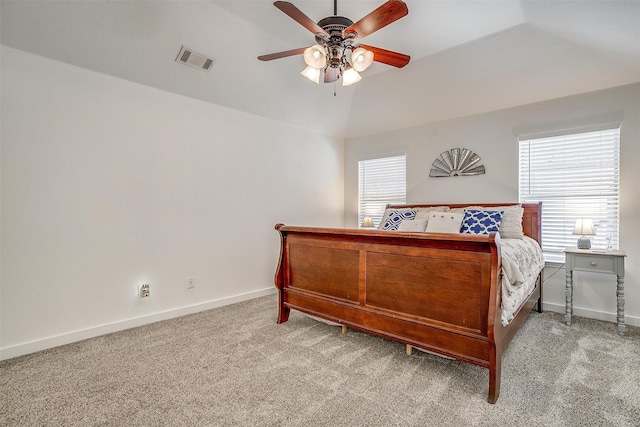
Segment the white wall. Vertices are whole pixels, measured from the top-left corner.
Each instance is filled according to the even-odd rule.
[[[426,202],[445,203],[462,202],[512,202],[518,200],[518,136],[528,134],[579,128],[596,124],[621,123],[621,149],[620,248],[627,252],[625,282],[627,323],[640,326],[640,198],[640,83],[600,91],[413,127],[391,132],[346,140],[345,149],[345,224],[352,227],[357,225],[357,162],[361,159],[403,152],[407,152],[407,197],[409,203]],[[616,276],[576,272],[574,279],[574,314],[606,320],[615,321],[616,305]],[[485,175],[470,177],[432,178],[428,176],[433,161],[443,152],[456,147],[471,149],[478,154],[487,171]],[[545,309],[564,312],[565,271],[561,270],[545,282],[543,302]],[[558,269],[549,267],[545,273],[548,277]],[[438,103],[435,99],[425,103]]]
[[[343,142],[261,118],[2,47],[1,152],[1,216],[0,357],[6,358],[100,334],[274,292],[273,277],[278,257],[279,239],[274,227],[276,223],[341,226],[343,222]],[[139,283],[150,283],[151,298],[135,298]],[[187,290],[187,277],[195,277],[196,288]]]

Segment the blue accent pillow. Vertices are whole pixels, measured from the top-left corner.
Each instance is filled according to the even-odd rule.
[[[412,220],[416,217],[417,210],[394,210],[390,212],[390,213],[381,230],[391,231],[398,230],[400,223],[404,220]]]
[[[471,210],[465,210],[465,213],[460,232],[464,234],[485,235],[499,230],[500,225],[504,211]]]

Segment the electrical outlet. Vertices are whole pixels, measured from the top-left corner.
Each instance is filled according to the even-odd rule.
[[[141,298],[149,297],[150,295],[150,293],[149,284],[142,284],[138,285],[138,297]]]
[[[193,277],[189,277],[187,280],[187,288],[190,289],[195,287],[195,278]]]

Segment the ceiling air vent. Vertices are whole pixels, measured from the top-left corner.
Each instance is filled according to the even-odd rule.
[[[215,61],[215,59],[206,56],[195,52],[187,47],[183,46],[180,51],[176,59],[176,62],[182,63],[199,69],[203,71],[208,72],[211,68]]]

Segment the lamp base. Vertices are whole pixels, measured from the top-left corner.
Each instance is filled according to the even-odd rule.
[[[590,249],[591,247],[591,242],[589,238],[585,236],[583,236],[578,239],[577,244],[578,249]]]

